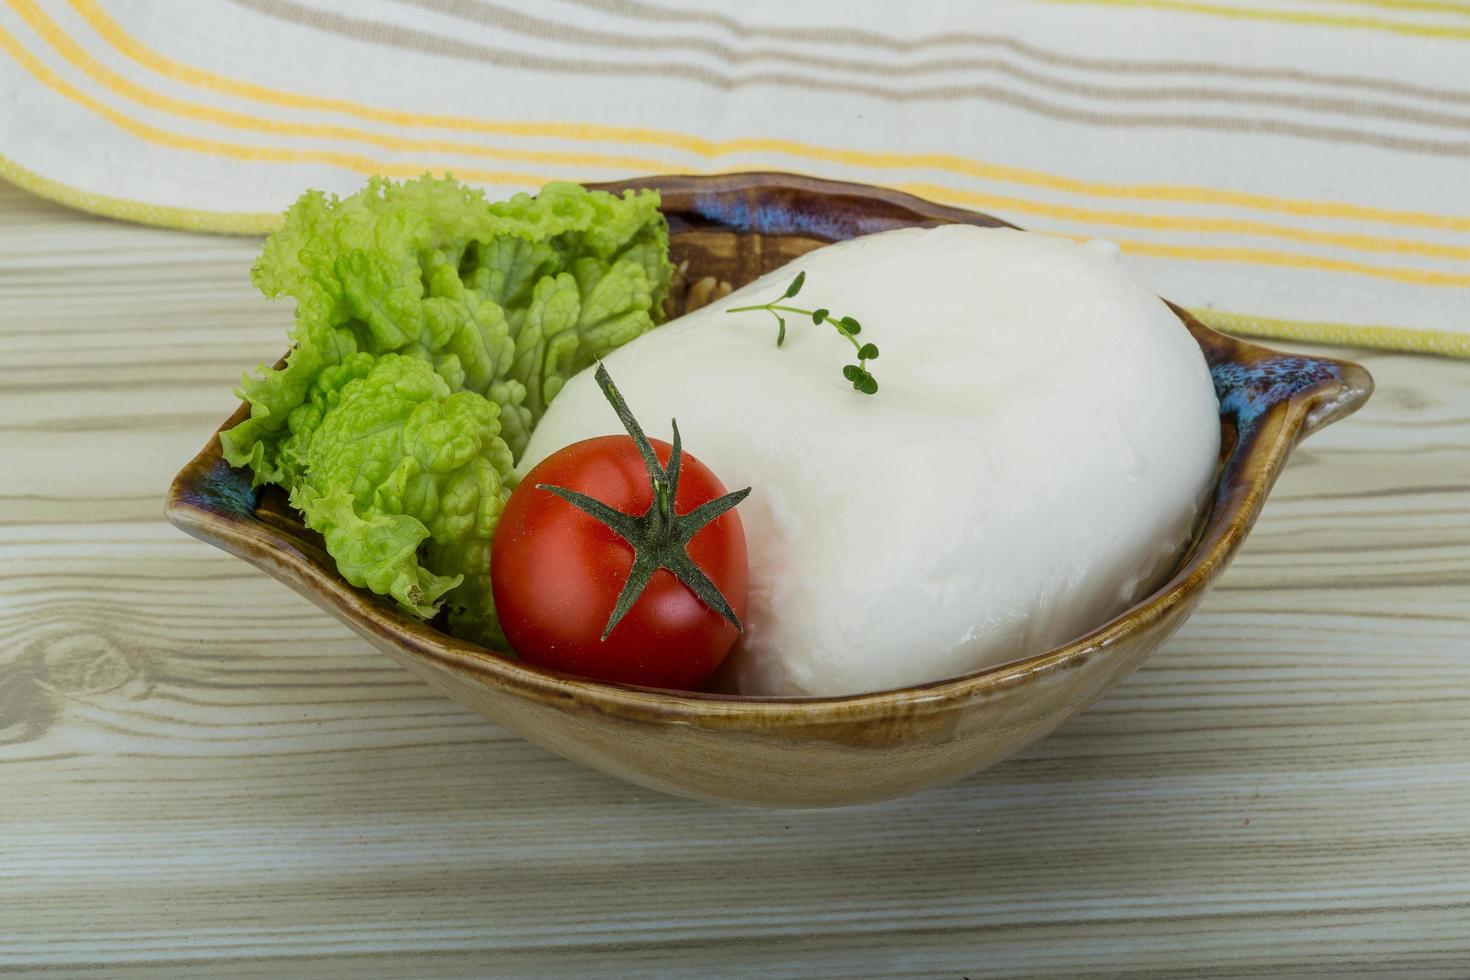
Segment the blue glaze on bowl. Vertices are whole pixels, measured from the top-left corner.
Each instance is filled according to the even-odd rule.
[[[868,232],[855,232],[846,228],[829,213],[805,212],[769,203],[757,203],[743,197],[716,195],[702,195],[696,199],[694,210],[702,217],[714,223],[743,233],[756,232],[763,234],[800,234],[827,240],[837,240]]]
[[[1236,440],[1218,480],[1215,497],[1215,508],[1225,510],[1230,508],[1229,498],[1244,492],[1248,483],[1241,475],[1253,452],[1260,430],[1257,424],[1271,408],[1327,382],[1341,382],[1343,373],[1336,364],[1319,359],[1284,354],[1256,360],[1240,361],[1235,360],[1215,361],[1210,367],[1222,419],[1231,419],[1235,422]]]
[[[1272,406],[1329,381],[1342,381],[1342,370],[1333,363],[1308,357],[1285,355],[1247,363],[1229,361],[1211,365],[1211,373],[1223,417],[1234,417],[1238,430],[1243,431],[1253,425],[1262,414]]]
[[[925,222],[916,222],[911,215],[900,213],[872,213],[872,202],[867,200],[868,210],[834,207],[815,209],[790,202],[781,197],[757,198],[739,194],[709,193],[694,195],[689,211],[715,225],[743,233],[778,236],[796,235],[834,242],[902,227],[913,227]],[[1004,222],[982,215],[964,215],[958,220],[984,226],[1008,226]]]
[[[181,497],[183,502],[217,514],[229,515],[252,520],[258,501],[258,492],[252,485],[249,471],[231,467],[223,458],[217,458],[199,481],[184,485]]]

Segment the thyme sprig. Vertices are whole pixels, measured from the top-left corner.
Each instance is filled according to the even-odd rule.
[[[867,362],[879,358],[879,350],[876,344],[861,342],[856,339],[862,328],[860,322],[852,316],[836,316],[826,308],[804,309],[784,304],[784,301],[796,297],[803,287],[806,275],[804,270],[798,273],[781,297],[769,303],[729,308],[724,312],[737,313],[763,310],[770,313],[778,323],[777,346],[784,344],[787,323],[781,313],[809,316],[814,324],[830,323],[839,334],[851,343],[856,352],[858,363],[845,365],[841,373],[856,391],[870,395],[878,392],[878,384],[867,368]]]

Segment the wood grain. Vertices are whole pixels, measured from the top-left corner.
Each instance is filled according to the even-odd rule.
[[[159,515],[164,485],[226,411],[241,367],[278,354],[289,307],[260,300],[246,281],[256,242],[144,229],[83,217],[0,187],[0,975],[469,975],[1100,976],[1381,974],[1464,975],[1470,956],[1470,371],[1454,361],[1354,351],[1380,385],[1364,413],[1315,437],[1294,459],[1240,557],[1180,634],[1111,696],[1018,758],[969,780],[894,803],[829,812],[746,811],[668,799],[580,769],[513,737],[437,696],[283,587],[166,526]]]

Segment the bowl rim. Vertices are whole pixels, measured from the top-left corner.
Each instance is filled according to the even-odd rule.
[[[961,675],[905,687],[833,696],[755,696],[671,690],[603,682],[540,668],[444,633],[353,586],[313,560],[263,520],[242,518],[202,504],[195,489],[224,463],[217,435],[249,414],[242,402],[171,482],[164,507],[166,519],[185,532],[246,560],[302,594],[368,639],[386,642],[417,659],[473,674],[507,693],[564,706],[570,704],[627,719],[747,728],[772,723],[843,724],[939,711],[1072,666],[1157,623],[1202,592],[1232,558],[1253,525],[1292,448],[1301,438],[1357,410],[1373,391],[1372,379],[1362,366],[1335,358],[1311,356],[1308,361],[1333,368],[1335,375],[1272,404],[1252,438],[1260,443],[1248,452],[1252,476],[1229,514],[1225,530],[1184,558],[1168,580],[1106,622],[1063,645]],[[989,216],[937,204],[887,188],[774,172],[752,172],[712,176],[654,176],[587,186],[677,188],[696,197],[758,190],[875,199],[933,217],[930,223],[982,219],[985,224],[1014,227]],[[1167,304],[1205,349],[1206,341],[1241,365],[1294,356],[1211,330],[1180,307]],[[1225,476],[1217,473],[1215,508]]]

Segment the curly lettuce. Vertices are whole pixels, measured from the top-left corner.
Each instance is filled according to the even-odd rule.
[[[454,392],[425,359],[392,354],[352,361],[316,392],[327,409],[318,416],[315,405],[299,413],[303,426],[292,435],[291,459],[301,472],[290,498],[309,526],[321,534],[342,575],[351,583],[394,598],[403,609],[425,618],[433,614],[442,598],[448,602],[451,620],[472,634],[484,635],[477,625],[494,623],[488,576],[490,545],[499,516],[510,491],[512,452],[500,437],[499,406],[472,391]]]
[[[668,232],[656,191],[626,192],[620,197],[567,183],[550,183],[539,193],[491,203],[480,192],[452,180],[426,177],[400,184],[374,177],[364,189],[342,200],[310,191],[288,210],[282,227],[268,239],[251,277],[266,296],[295,298],[294,348],[283,366],[246,377],[239,394],[252,406],[250,418],[221,435],[225,456],[232,465],[250,467],[257,483],[291,485],[295,476],[280,456],[292,411],[307,400],[316,374],[358,353],[410,353],[429,362],[454,389],[478,393],[499,405],[506,441],[518,456],[548,403],[569,377],[659,322],[672,271],[667,256]]]
[[[296,300],[290,352],[283,364],[245,376],[239,393],[250,405],[250,416],[219,436],[226,460],[251,470],[255,484],[280,484],[311,527],[320,532],[343,577],[426,619],[444,607],[454,633],[483,642],[499,641],[489,583],[490,541],[511,483],[513,461],[524,450],[533,427],[570,377],[660,322],[672,272],[668,257],[668,231],[655,191],[628,192],[618,196],[561,182],[496,203],[455,180],[426,177],[400,184],[378,178],[345,199],[309,191],[287,211],[282,227],[267,240],[251,275],[264,294]]]

